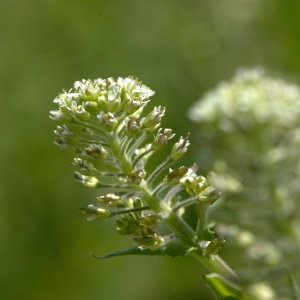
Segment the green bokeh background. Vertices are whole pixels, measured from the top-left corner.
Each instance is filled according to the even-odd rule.
[[[0,99],[1,103],[0,116],[1,136],[0,159],[0,299],[11,300],[18,299],[131,300],[143,299],[172,300],[212,299],[204,288],[202,277],[203,271],[196,262],[189,259],[154,257],[126,257],[102,261],[91,258],[88,252],[105,253],[130,246],[132,241],[116,234],[110,221],[88,223],[77,209],[92,202],[95,193],[73,181],[70,155],[63,152],[52,144],[54,124],[48,117],[48,110],[55,108],[51,101],[63,89],[69,89],[75,80],[86,78],[133,75],[156,91],[152,104],[166,106],[168,111],[163,126],[172,127],[179,135],[192,131],[192,149],[184,162],[190,165],[201,149],[201,140],[197,136],[196,127],[186,118],[186,112],[190,105],[206,91],[221,80],[230,78],[238,67],[262,65],[273,72],[295,82],[300,82],[300,2],[293,0],[160,0],[145,1],[101,0],[72,1],[44,0],[12,0],[0,2]]]

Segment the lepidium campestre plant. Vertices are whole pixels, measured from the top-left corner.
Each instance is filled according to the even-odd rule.
[[[300,299],[300,291],[296,284],[300,281],[299,262],[300,238],[299,206],[300,192],[299,176],[300,170],[299,148],[300,144],[300,89],[298,85],[269,76],[261,67],[252,69],[240,69],[232,79],[220,83],[192,107],[189,115],[199,126],[200,137],[202,150],[199,154],[202,165],[206,164],[209,169],[216,172],[215,184],[222,190],[223,206],[211,212],[211,216],[216,220],[216,231],[226,237],[228,247],[235,258],[235,263],[231,259],[231,264],[248,282],[248,288],[254,291],[259,287],[265,291],[263,299],[271,299],[276,300],[289,299],[293,300]]]
[[[131,77],[76,81],[72,89],[60,93],[54,101],[58,109],[50,112],[50,116],[58,125],[55,130],[56,138],[55,142],[59,147],[69,150],[74,156],[75,178],[87,187],[97,189],[98,195],[93,203],[80,210],[87,215],[88,220],[115,218],[116,230],[121,234],[131,236],[136,244],[133,248],[97,257],[104,258],[119,255],[130,254],[149,255],[192,256],[202,264],[207,270],[204,280],[218,299],[251,299],[242,290],[238,277],[220,257],[219,252],[225,239],[216,235],[208,217],[209,210],[219,198],[219,194],[214,185],[214,177],[212,173],[206,177],[196,174],[196,166],[178,166],[178,161],[187,151],[190,144],[188,135],[177,139],[170,145],[168,154],[160,164],[153,168],[149,162],[150,157],[169,145],[174,136],[172,129],[160,127],[166,109],[158,105],[146,114],[144,110],[154,92],[136,79]],[[194,211],[198,223],[194,226],[185,213],[187,208]]]

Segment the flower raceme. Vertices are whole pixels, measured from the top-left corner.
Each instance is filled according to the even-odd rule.
[[[99,189],[99,196],[95,199],[99,206],[92,204],[80,210],[88,215],[88,220],[116,217],[116,228],[119,233],[132,235],[140,249],[150,249],[154,250],[164,246],[171,236],[181,239],[190,247],[199,247],[197,229],[191,226],[183,214],[185,207],[192,205],[203,206],[202,203],[211,203],[218,198],[218,193],[213,185],[213,180],[209,177],[198,176],[195,172],[195,167],[188,168],[183,166],[172,169],[172,165],[188,151],[189,141],[188,136],[182,137],[172,146],[166,159],[150,173],[147,168],[147,163],[151,155],[168,145],[170,140],[174,138],[174,134],[170,128],[161,128],[161,122],[165,112],[165,107],[158,106],[145,115],[144,110],[154,92],[136,79],[131,77],[123,78],[116,78],[76,81],[73,88],[67,92],[63,92],[53,101],[59,108],[50,112],[50,118],[59,123],[55,130],[56,138],[55,143],[60,147],[71,151],[74,155],[73,164],[75,168],[75,178],[86,186]],[[157,225],[161,223],[165,223],[171,230],[169,236],[162,236]],[[199,235],[202,240],[205,235],[202,231]],[[208,231],[207,227],[201,229]]]
[[[262,297],[267,289],[262,285],[248,287],[219,256],[219,251],[224,242],[224,238],[216,236],[209,219],[220,206],[212,204],[219,199],[219,193],[215,187],[215,182],[220,187],[220,177],[215,178],[211,172],[207,177],[196,174],[196,166],[173,166],[187,151],[190,144],[188,135],[180,138],[169,148],[169,153],[162,162],[155,167],[149,165],[149,158],[160,150],[166,148],[175,135],[171,129],[161,127],[161,122],[165,112],[165,107],[157,106],[147,113],[144,110],[154,92],[133,77],[75,81],[72,90],[62,92],[54,99],[57,109],[50,112],[50,118],[57,122],[55,144],[73,153],[73,165],[75,169],[75,179],[88,187],[97,189],[98,193],[94,203],[80,210],[87,215],[87,220],[116,218],[116,229],[120,234],[131,235],[137,246],[99,257],[104,258],[131,254],[146,255],[193,256],[211,273],[204,276],[205,282],[212,290],[217,299],[231,299],[252,300],[275,299],[275,296]],[[207,118],[211,111],[209,106],[209,111],[202,111],[201,117]],[[252,89],[245,89],[253,94]],[[293,96],[294,89],[290,90]]]

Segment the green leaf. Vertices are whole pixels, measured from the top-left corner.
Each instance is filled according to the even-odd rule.
[[[241,300],[242,298],[242,294],[240,288],[220,275],[215,273],[213,273],[208,275],[204,276],[204,279],[207,284],[216,298],[216,299],[221,300]]]
[[[298,284],[297,284],[295,279],[292,273],[288,269],[287,274],[288,279],[287,277],[288,284],[290,288],[292,295],[292,300],[300,300],[300,290]]]
[[[98,256],[92,253],[91,255],[96,258],[101,259],[115,257],[119,256],[134,255],[165,255],[173,257],[180,256],[184,256],[187,252],[189,248],[178,239],[174,238],[164,244],[159,248],[157,249],[143,248],[136,246],[132,248],[122,250],[107,254]]]

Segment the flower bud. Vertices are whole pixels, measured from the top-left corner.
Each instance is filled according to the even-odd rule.
[[[180,181],[185,187],[187,192],[192,195],[200,195],[201,192],[207,187],[207,183],[205,177],[201,176],[198,176],[194,173],[190,174],[187,174],[189,175],[183,177]]]
[[[156,226],[158,221],[162,220],[162,216],[157,214],[150,214],[148,215],[147,215],[143,217],[141,217],[139,221],[140,225],[145,226],[153,227]]]
[[[90,117],[90,113],[87,111],[85,109],[82,105],[73,105],[75,106],[71,106],[71,110],[72,110],[74,117],[76,117],[78,120],[83,121],[87,121]],[[75,104],[75,101],[74,102]]]
[[[139,244],[141,248],[149,248],[153,250],[158,249],[164,242],[164,241],[163,237],[162,237],[157,234],[154,234],[150,236],[135,237],[134,240]]]
[[[140,184],[140,183],[144,177],[145,177],[146,173],[144,169],[141,169],[137,170],[131,173],[127,176],[127,182],[129,183],[133,183],[137,185]]]
[[[133,117],[129,119],[128,120],[128,121],[125,128],[126,130],[126,134],[131,137],[136,135],[140,130],[141,125],[140,123],[140,119],[137,117]]]
[[[88,214],[87,220],[90,221],[94,220],[95,219],[103,219],[108,218],[112,215],[110,210],[105,209],[94,206],[96,205],[91,204],[86,208],[80,208],[80,211],[86,214]]]
[[[119,106],[121,102],[120,93],[121,95],[121,91],[120,89],[114,81],[109,88],[107,94],[107,110],[111,112],[115,112]]]
[[[99,187],[100,186],[100,182],[96,177],[92,176],[88,176],[81,174],[78,172],[77,171],[74,175],[75,179],[79,180],[81,183],[88,187],[95,188]]]
[[[165,108],[160,106],[158,107],[154,107],[154,110],[152,111],[144,118],[143,122],[143,126],[152,130],[155,130],[160,124],[161,120],[165,113]]]
[[[73,136],[73,132],[64,124],[63,126],[57,126],[55,130],[54,129],[54,133],[60,137],[67,138],[71,138]]]
[[[137,219],[131,214],[125,214],[120,216],[120,218],[116,220],[117,230],[118,233],[128,235],[128,234],[139,235],[140,233],[140,227]]]
[[[143,203],[141,199],[139,198],[135,198],[137,199],[132,199],[132,204],[133,208],[141,208],[143,207]],[[136,213],[139,215],[139,212]]]
[[[82,98],[82,99],[85,103],[85,108],[86,106],[93,107],[98,107],[98,103],[97,102],[99,94],[99,91],[97,90],[93,90],[93,87],[90,87],[92,88],[86,90],[84,94],[81,94]]]
[[[97,102],[99,106],[100,109],[102,110],[106,110],[107,96],[107,91],[102,91],[100,96],[98,97]]]
[[[59,146],[60,147],[67,149],[72,149],[74,142],[74,134],[65,124],[61,126],[57,126],[55,130],[54,129],[54,133],[58,136],[56,140],[55,139],[55,144]]]
[[[113,114],[109,112],[110,113],[105,113],[101,111],[97,116],[97,117],[99,120],[100,124],[105,130],[110,132],[111,131],[118,125],[118,121]]]
[[[125,110],[127,114],[133,114],[139,110],[139,109],[143,107],[142,106],[141,101],[140,101],[137,99],[131,99],[129,102],[124,105],[124,110]]]
[[[155,137],[153,142],[152,143],[152,149],[157,150],[161,149],[165,146],[167,145],[168,141],[174,137],[176,135],[172,133],[172,129],[165,128],[162,133],[162,129],[160,129]]]
[[[87,80],[83,79],[82,81],[76,81],[74,84],[74,90],[79,92],[77,93],[79,93],[82,100],[86,102],[96,102],[100,92],[99,88],[96,86],[92,80]]]
[[[96,200],[101,203],[109,206],[114,207],[119,205],[121,201],[121,197],[114,194],[110,194],[110,193],[105,196],[100,196],[96,197]]]
[[[211,202],[219,198],[220,194],[216,189],[214,186],[209,186],[202,190],[202,191],[199,197],[200,200],[207,202]]]
[[[178,184],[181,178],[187,173],[189,169],[187,167],[183,166],[180,167],[173,170],[171,168],[169,174],[165,177],[163,181],[167,184],[171,184],[173,185]]]
[[[61,110],[53,110],[49,112],[51,113],[50,114],[49,116],[52,120],[57,121],[63,123],[63,122],[68,123],[72,120],[72,117],[70,115],[66,114]]]
[[[86,110],[87,111],[91,113],[96,112],[99,110],[99,107],[97,103],[92,101],[87,101],[84,106],[84,107]]]
[[[171,156],[172,160],[177,160],[183,156],[187,151],[187,149],[190,144],[189,139],[188,141],[188,136],[184,138],[182,137],[180,137],[179,141],[173,145],[171,152]]]
[[[90,144],[88,147],[84,148],[84,154],[91,157],[96,158],[103,159],[101,160],[106,159],[106,158],[108,154],[106,150],[101,145],[97,144]]]
[[[184,185],[187,192],[192,195],[195,195],[195,179],[191,177],[184,177],[182,181],[181,179],[180,182]]]
[[[82,158],[75,157],[73,160],[73,164],[76,168],[80,174],[87,175],[94,175],[97,173],[97,169],[95,168],[93,164],[85,160],[80,159]]]

